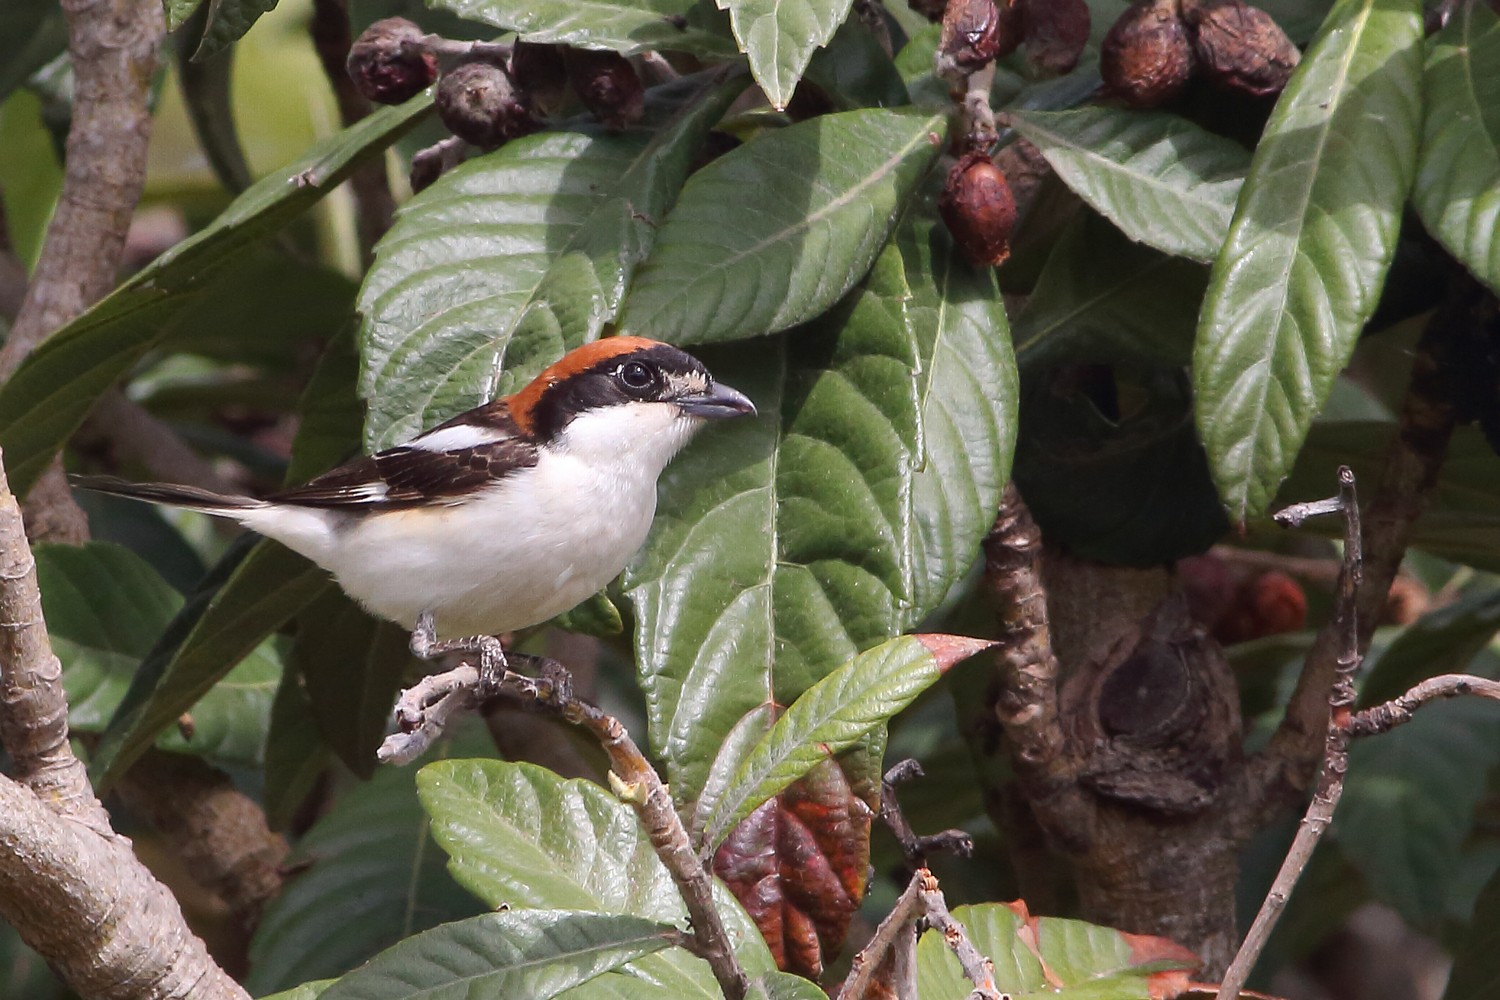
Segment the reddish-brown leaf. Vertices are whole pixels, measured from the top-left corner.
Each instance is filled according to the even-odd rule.
[[[935,657],[939,671],[945,673],[954,665],[984,650],[997,645],[996,641],[957,635],[938,633],[912,635]]]
[[[854,913],[867,888],[872,805],[855,793],[837,760],[822,763],[772,801],[760,807],[732,831],[715,854],[714,870],[734,893],[760,929],[780,968],[814,979],[821,975],[825,962],[841,948]]]

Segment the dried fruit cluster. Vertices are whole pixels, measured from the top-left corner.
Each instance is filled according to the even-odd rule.
[[[1301,585],[1286,573],[1276,570],[1247,571],[1230,565],[1211,553],[1182,560],[1177,564],[1178,576],[1186,593],[1193,617],[1204,625],[1220,643],[1227,645],[1300,630],[1306,624],[1307,600]]]
[[[561,46],[517,42],[513,46],[458,42],[427,34],[410,20],[394,17],[375,22],[351,46],[346,69],[362,94],[376,103],[401,104],[437,81],[435,104],[442,122],[457,138],[487,151],[541,127],[538,118],[554,114],[565,104],[570,86],[590,113],[609,128],[623,128],[640,120],[644,111],[644,87],[632,62],[617,53],[566,49]],[[439,56],[453,56],[451,68],[441,69]],[[427,170],[421,177],[427,184],[436,175]]]
[[[1089,37],[1091,18],[1086,0],[947,0],[946,4],[920,0],[912,0],[912,7],[932,20],[941,20],[943,25],[939,45],[939,72],[945,75],[970,73],[1024,45],[1030,70],[1037,75],[1061,75],[1074,69]]]
[[[1301,54],[1269,14],[1240,0],[1139,0],[1122,14],[1107,34],[1101,47],[1100,72],[1109,93],[1133,107],[1156,107],[1178,99],[1196,75],[1226,89],[1258,97],[1279,94],[1298,63]]]

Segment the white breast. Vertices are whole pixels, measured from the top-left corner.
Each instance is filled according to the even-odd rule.
[[[701,424],[669,404],[627,404],[577,417],[534,467],[518,471],[471,499],[454,505],[351,517],[337,528],[325,553],[306,553],[331,571],[347,592],[377,614],[411,628],[422,611],[433,610],[439,634],[446,637],[498,633],[538,624],[576,605],[609,584],[644,541],[655,512],[657,480],[664,466]]]

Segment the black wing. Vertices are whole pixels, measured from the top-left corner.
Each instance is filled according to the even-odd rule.
[[[514,471],[536,465],[538,458],[538,447],[516,427],[502,401],[462,415],[434,428],[408,445],[399,446],[346,463],[298,487],[270,495],[267,500],[310,507],[340,508],[361,512],[407,509],[428,505],[460,502]],[[425,437],[457,428],[472,428],[494,439],[467,447],[439,450],[417,446]]]

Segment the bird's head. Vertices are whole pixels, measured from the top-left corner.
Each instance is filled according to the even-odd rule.
[[[755,406],[743,393],[717,382],[701,362],[678,348],[645,338],[617,335],[572,350],[508,400],[510,414],[522,431],[540,443],[599,460],[629,457],[662,468],[707,420],[755,414]]]

